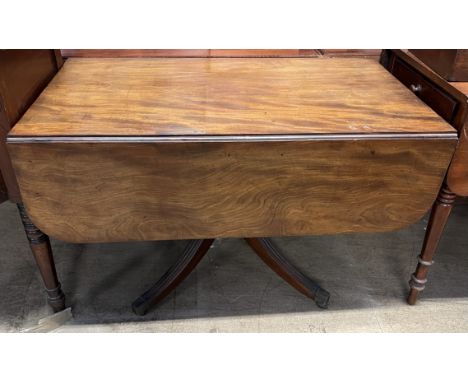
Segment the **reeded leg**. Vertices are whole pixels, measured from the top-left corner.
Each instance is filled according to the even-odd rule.
[[[48,302],[55,312],[65,309],[65,297],[61,289],[57,276],[49,238],[32,223],[22,204],[17,204],[24,228],[32,251],[43,280],[47,294]]]
[[[322,288],[312,280],[303,274],[283,257],[283,256],[280,252],[268,238],[246,238],[245,240],[261,259],[274,271],[287,282],[297,290],[308,297],[315,300],[316,304],[322,308],[327,308],[330,296],[329,292],[328,292]]]
[[[186,247],[182,256],[153,286],[132,303],[132,310],[139,315],[144,315],[150,307],[158,303],[168,295],[172,291],[187,277],[200,261],[210,248],[214,240],[212,239],[207,239],[203,240],[192,240]]]
[[[413,273],[409,282],[411,288],[407,300],[408,304],[413,305],[415,304],[419,293],[424,289],[427,281],[428,268],[433,264],[433,257],[452,208],[456,198],[455,194],[451,192],[448,186],[444,185],[441,189],[432,209],[421,253],[418,259],[418,264],[415,272]]]

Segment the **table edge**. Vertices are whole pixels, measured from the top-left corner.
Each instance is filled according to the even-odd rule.
[[[166,143],[197,142],[286,142],[291,141],[295,142],[306,141],[364,140],[407,139],[458,139],[457,132],[453,128],[453,132],[415,133],[384,133],[352,134],[292,134],[270,135],[208,135],[202,136],[198,135],[164,136],[64,136],[7,136],[7,143],[77,143],[81,142],[110,143]]]

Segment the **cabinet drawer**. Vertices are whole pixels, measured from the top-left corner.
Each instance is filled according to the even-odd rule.
[[[451,123],[458,105],[457,100],[429,80],[414,69],[398,58],[396,58],[392,68],[392,74],[402,82],[406,86],[414,92],[419,98],[436,112],[449,123]]]

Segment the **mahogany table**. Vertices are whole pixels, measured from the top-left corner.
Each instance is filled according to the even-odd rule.
[[[383,232],[405,227],[422,217],[434,201],[457,142],[456,131],[419,100],[375,60],[352,58],[307,59],[303,58],[217,58],[89,59],[71,58],[67,62],[8,136],[8,146],[24,203],[22,213],[40,269],[49,291],[49,300],[56,309],[64,307],[64,297],[58,282],[46,234],[64,241],[82,243],[145,240],[192,239],[182,257],[151,289],[134,302],[134,310],[141,315],[176,287],[199,262],[215,238],[234,237],[245,238],[257,254],[284,279],[325,308],[329,294],[293,267],[272,245],[266,237],[361,232]]]

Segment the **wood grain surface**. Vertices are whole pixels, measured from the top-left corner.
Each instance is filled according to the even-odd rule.
[[[228,237],[288,236],[348,232],[369,232],[395,230],[418,220],[430,207],[437,194],[456,143],[456,137],[446,139],[331,140],[295,142],[89,143],[8,143],[26,208],[33,222],[46,233],[61,240],[72,242],[106,242],[132,240],[159,240]]]
[[[224,58],[195,59],[80,59],[67,59],[59,73],[11,132],[10,136],[139,136],[281,134],[453,133],[453,129],[439,118],[432,110],[417,98],[375,60],[354,58],[334,59],[281,58],[249,59]]]

